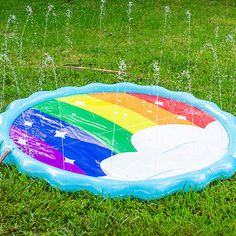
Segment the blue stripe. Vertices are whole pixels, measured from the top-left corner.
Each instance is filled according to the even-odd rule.
[[[97,177],[101,176],[105,176],[105,173],[101,170],[100,165],[101,161],[113,155],[112,151],[104,147],[104,145],[100,142],[85,132],[76,127],[72,126],[65,122],[32,108],[27,110],[16,119],[13,125],[14,125],[23,130],[28,132],[31,135],[47,143],[62,153],[67,159],[75,160],[74,164],[75,164],[84,171],[87,175]],[[66,138],[56,137],[55,136],[58,131],[62,132],[66,132],[65,137]],[[26,125],[25,122],[29,122],[33,123],[32,126]]]

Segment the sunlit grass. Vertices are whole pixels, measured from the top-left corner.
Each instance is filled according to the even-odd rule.
[[[235,33],[236,5],[234,1],[158,1],[133,1],[130,44],[128,34],[127,1],[108,0],[106,4],[105,14],[101,31],[99,25],[100,1],[75,1],[71,4],[61,0],[42,1],[10,0],[0,0],[0,42],[3,50],[5,37],[8,37],[8,57],[12,62],[20,87],[20,97],[26,97],[38,90],[52,90],[56,89],[51,66],[44,66],[42,71],[45,80],[41,88],[38,83],[42,64],[47,54],[55,59],[59,87],[68,86],[80,86],[95,82],[108,83],[121,82],[115,74],[84,70],[77,71],[66,69],[62,65],[69,63],[87,67],[119,70],[119,60],[124,60],[127,66],[126,77],[122,80],[140,84],[155,84],[154,72],[151,66],[154,61],[161,61],[159,85],[174,90],[189,92],[188,81],[183,72],[188,66],[187,22],[186,11],[191,10],[190,75],[193,80],[191,92],[199,98],[212,101],[220,105],[219,80],[222,80],[222,109],[236,115],[236,74]],[[207,235],[236,235],[236,179],[215,182],[201,192],[180,193],[155,201],[143,201],[136,199],[105,199],[86,192],[72,193],[64,193],[50,187],[45,181],[31,179],[19,173],[15,167],[9,167],[2,165],[0,169],[0,234],[53,235],[79,235],[83,234],[102,235],[129,235],[133,234],[190,235],[194,234]],[[18,98],[10,66],[6,65],[5,83],[6,83],[4,107]],[[19,61],[19,39],[27,16],[25,8],[29,4],[33,7],[33,19],[27,24],[23,39],[22,62]],[[54,5],[55,17],[50,13],[46,37],[44,37],[45,27],[45,17],[49,4]],[[17,31],[11,24],[8,32],[4,32],[9,15],[16,15]],[[164,27],[164,8],[166,4],[170,6],[171,12],[165,30]],[[73,12],[70,19],[65,18],[68,7]],[[211,49],[206,45],[212,45],[217,55],[217,63]],[[67,36],[72,42],[72,48],[67,41]]]

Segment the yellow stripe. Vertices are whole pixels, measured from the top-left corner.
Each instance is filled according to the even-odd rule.
[[[156,123],[137,113],[131,110],[127,109],[123,107],[103,100],[97,99],[88,95],[77,95],[73,96],[61,98],[58,98],[57,100],[79,107],[92,113],[94,113],[122,127],[132,133],[134,133],[138,131],[149,127],[156,126]]]

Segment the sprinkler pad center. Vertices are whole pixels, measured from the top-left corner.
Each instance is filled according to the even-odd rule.
[[[26,99],[17,100],[10,105],[5,113],[0,114],[1,155],[9,146],[11,151],[5,160],[6,163],[15,164],[20,171],[34,177],[39,177],[48,181],[51,185],[64,191],[72,191],[87,190],[97,194],[114,197],[134,196],[143,199],[156,199],[179,191],[200,190],[214,180],[231,177],[236,169],[236,117],[220,110],[215,104],[200,100],[187,93],[172,92],[158,86],[140,86],[128,83],[122,83],[113,85],[97,84],[92,84],[82,87],[70,87],[62,88],[52,92],[39,92]]]

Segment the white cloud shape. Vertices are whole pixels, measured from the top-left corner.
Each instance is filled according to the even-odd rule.
[[[227,151],[229,141],[228,136],[223,126],[217,121],[208,124],[204,129],[195,126],[185,125],[160,125],[142,130],[134,134],[131,139],[132,143],[137,150],[137,152],[130,152],[118,154],[106,159],[101,162],[101,167],[107,176],[103,177],[108,179],[127,180],[139,180],[156,179],[174,176],[201,169],[207,167],[221,159]]]

